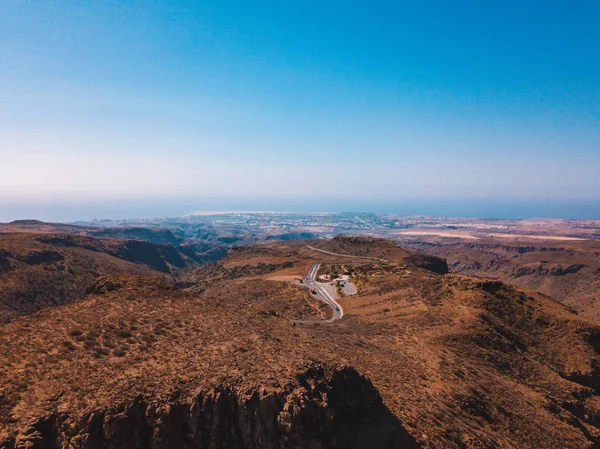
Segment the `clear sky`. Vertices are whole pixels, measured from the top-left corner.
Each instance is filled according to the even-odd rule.
[[[84,206],[93,214],[93,204],[167,204],[177,200],[183,209],[256,208],[323,209],[338,201],[356,209],[413,202],[539,202],[597,204],[600,197],[600,2],[596,1],[278,1],[69,1],[1,1],[0,6],[0,220],[18,213],[33,215],[55,205],[65,211]]]

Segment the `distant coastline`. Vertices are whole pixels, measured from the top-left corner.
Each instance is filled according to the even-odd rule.
[[[102,201],[50,203],[23,202],[0,200],[0,222],[9,222],[14,220],[27,218],[55,222],[89,221],[95,218],[122,219],[217,214],[234,211],[238,213],[309,213],[392,213],[404,215],[412,215],[509,220],[515,220],[537,218],[591,220],[600,219],[600,200],[577,200],[567,201],[478,199],[474,200],[439,199],[431,200],[354,199],[350,198],[340,199],[247,199],[220,198],[208,199],[176,199],[149,199],[114,201]]]

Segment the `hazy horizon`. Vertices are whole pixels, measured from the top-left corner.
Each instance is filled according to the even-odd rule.
[[[83,217],[122,214],[189,212],[195,209],[230,209],[237,204],[248,208],[365,210],[372,207],[463,215],[598,217],[600,193],[600,57],[600,4],[591,2],[528,4],[512,1],[492,5],[480,2],[409,4],[358,2],[250,2],[136,1],[119,4],[99,2],[28,2],[9,0],[0,5],[0,216]]]
[[[71,203],[9,204],[0,202],[0,223],[23,219],[34,219],[53,222],[66,222],[89,221],[93,219],[133,219],[175,217],[198,212],[224,212],[238,211],[243,212],[322,213],[326,212],[337,213],[349,212],[360,213],[391,213],[405,215],[441,216],[450,218],[521,219],[540,218],[565,219],[600,220],[600,203],[593,201],[565,201],[559,202],[511,200],[448,201],[444,200],[410,201],[349,201],[337,200],[325,201],[303,200],[255,200],[251,202],[243,200],[204,199],[198,200],[174,200],[134,200],[118,202],[100,202],[85,204],[75,204]]]

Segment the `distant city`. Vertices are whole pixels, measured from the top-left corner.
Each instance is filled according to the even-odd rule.
[[[562,220],[554,219],[500,220],[427,216],[408,216],[396,214],[356,213],[308,213],[231,211],[227,212],[198,212],[171,218],[125,219],[106,219],[74,222],[73,225],[110,228],[127,227],[144,227],[168,229],[182,238],[213,240],[225,243],[246,245],[265,240],[291,240],[311,238],[329,238],[339,235],[359,235],[390,238],[396,240],[416,239],[424,237],[435,237],[455,239],[500,238],[528,238],[549,237],[569,239],[600,239],[600,220]]]

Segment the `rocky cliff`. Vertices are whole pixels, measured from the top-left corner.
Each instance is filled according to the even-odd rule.
[[[75,420],[66,412],[35,418],[18,434],[5,438],[0,447],[7,449],[25,448],[34,449],[61,448],[109,449],[182,448],[206,449],[217,448],[310,448],[319,449],[374,448],[385,447],[403,449],[411,449],[421,447],[384,405],[378,392],[369,381],[350,368],[328,371],[319,366],[312,366],[281,391],[270,392],[262,388],[243,392],[227,387],[203,391],[187,402],[179,400],[175,393],[172,402],[165,404],[156,404],[142,397],[120,407],[96,410]]]

